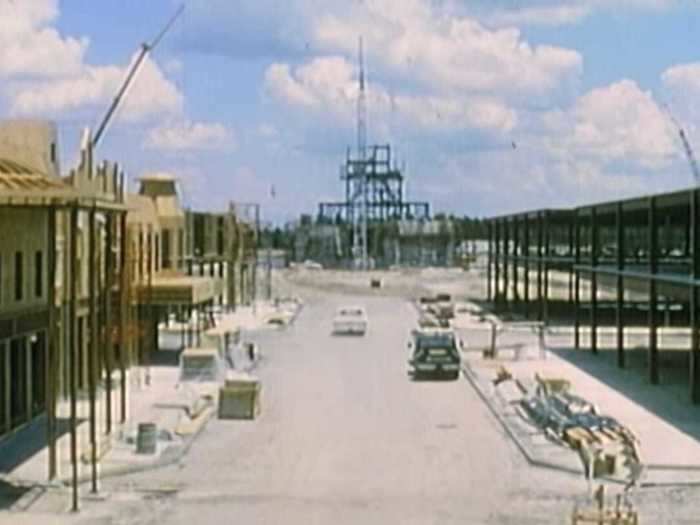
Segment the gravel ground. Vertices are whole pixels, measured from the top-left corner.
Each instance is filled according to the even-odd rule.
[[[262,333],[256,336],[265,356],[257,371],[264,385],[262,417],[253,422],[213,420],[180,465],[105,482],[103,488],[110,496],[105,503],[86,503],[83,512],[70,521],[78,523],[119,524],[263,523],[276,524],[527,524],[568,523],[574,503],[586,500],[587,484],[577,476],[529,466],[467,381],[413,382],[406,376],[407,336],[415,321],[415,312],[405,299],[429,290],[449,291],[459,297],[481,288],[477,273],[431,271],[423,272],[381,273],[386,285],[379,291],[370,291],[368,275],[350,275],[343,272],[290,272],[276,278],[276,288],[303,296],[306,304],[295,324],[285,330]],[[642,523],[699,523],[695,512],[698,493],[690,489],[649,490],[634,496],[642,511]],[[344,303],[365,304],[371,325],[366,337],[331,337],[330,324],[334,309]]]

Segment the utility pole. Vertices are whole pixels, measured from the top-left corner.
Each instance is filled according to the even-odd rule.
[[[271,231],[269,228],[268,240],[267,244],[266,265],[267,296],[267,300],[270,301],[272,300],[272,258],[271,253],[273,245],[273,241],[271,235]]]

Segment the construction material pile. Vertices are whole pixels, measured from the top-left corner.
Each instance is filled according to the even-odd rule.
[[[523,394],[518,403],[522,410],[524,417],[542,429],[545,434],[557,442],[564,444],[579,452],[587,474],[593,477],[604,475],[622,477],[632,483],[637,482],[641,472],[641,462],[638,439],[630,430],[614,418],[601,413],[595,405],[584,398],[571,392],[571,385],[566,379],[544,378],[536,374],[534,388],[528,388],[514,378],[506,369],[500,369],[494,382],[500,390],[508,389],[507,383],[515,382]]]

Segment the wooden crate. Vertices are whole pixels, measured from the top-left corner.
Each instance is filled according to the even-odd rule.
[[[261,387],[258,379],[250,379],[246,380],[240,380],[226,381],[225,385],[219,389],[219,406],[218,415],[219,419],[255,419],[259,414],[261,410]]]

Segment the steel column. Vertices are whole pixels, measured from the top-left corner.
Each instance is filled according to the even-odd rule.
[[[597,354],[597,326],[598,322],[597,279],[598,247],[598,228],[596,207],[591,208],[590,225],[590,240],[591,244],[590,261],[590,265],[592,268],[590,278],[591,287],[590,300],[590,347],[593,354]]]
[[[528,319],[530,315],[530,292],[529,294],[530,282],[529,276],[530,270],[530,225],[529,216],[525,214],[524,221],[524,245],[523,249],[524,255],[524,268],[525,270],[523,280],[523,300],[525,304],[525,315]]]
[[[550,216],[549,212],[545,211],[543,219],[543,227],[544,231],[543,235],[544,245],[543,289],[544,293],[543,310],[543,319],[546,324],[549,319],[549,265],[550,249],[551,231]]]
[[[543,266],[542,261],[544,245],[543,240],[543,216],[542,212],[538,212],[537,221],[537,289],[538,311],[538,320],[542,321],[544,316],[543,295],[543,272],[542,274]]]
[[[513,302],[516,306],[520,303],[520,293],[518,290],[518,264],[520,261],[520,222],[517,217],[513,217]]]
[[[649,365],[649,379],[652,384],[659,384],[659,376],[658,341],[657,324],[658,326],[657,302],[658,298],[657,285],[655,278],[658,270],[658,230],[656,206],[656,197],[650,197],[648,201],[648,241],[649,263],[649,272],[651,276],[649,283],[649,311],[648,315],[649,335],[649,353],[648,357]]]
[[[578,212],[575,212],[573,220],[574,218],[574,345],[575,349],[580,349],[580,271],[577,267],[580,263],[581,247],[580,222]]]
[[[694,283],[689,286],[690,298],[691,349],[689,353],[689,384],[691,403],[700,404],[700,294],[696,283],[700,276],[700,190],[693,190],[691,194],[690,211],[690,245],[692,260],[692,276]]]
[[[497,306],[500,301],[500,221],[496,220],[494,225],[495,229],[495,241],[494,245],[495,251],[494,280],[494,302]]]
[[[491,289],[492,283],[492,274],[493,252],[493,225],[492,221],[487,222],[488,242],[487,269],[487,295],[486,299],[489,303],[492,299],[492,293]]]
[[[625,368],[624,335],[624,280],[621,273],[624,269],[625,255],[625,248],[624,237],[625,233],[624,226],[624,212],[622,202],[617,202],[616,208],[617,268],[619,272],[616,281],[617,292],[616,301],[616,328],[617,350],[617,365],[621,368]]]
[[[510,256],[511,252],[510,239],[510,229],[508,219],[504,219],[504,250],[503,248],[504,255],[503,259],[504,263],[504,273],[503,271],[504,279],[504,297],[505,307],[508,308],[509,296],[509,290]]]

